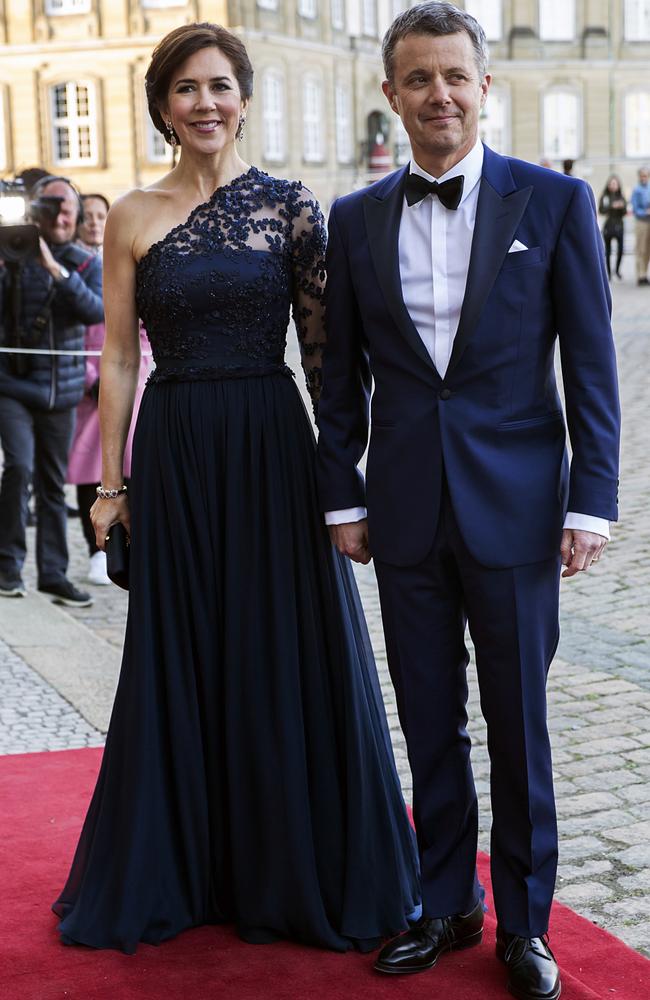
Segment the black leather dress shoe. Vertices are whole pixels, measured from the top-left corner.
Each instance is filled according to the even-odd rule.
[[[508,990],[518,1000],[558,1000],[561,993],[561,985],[559,969],[545,937],[526,938],[508,934],[497,928],[496,954],[507,966],[509,975]]]
[[[482,939],[483,923],[483,905],[480,901],[470,913],[441,918],[422,917],[412,928],[385,945],[379,955],[374,967],[379,972],[393,974],[415,973],[432,968],[443,953],[471,947],[480,943]]]

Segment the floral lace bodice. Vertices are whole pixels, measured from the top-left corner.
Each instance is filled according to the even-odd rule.
[[[149,249],[137,266],[137,308],[149,335],[156,367],[150,381],[186,380],[254,373],[283,368],[289,314],[292,307],[300,345],[302,362],[312,400],[317,403],[321,381],[321,356],[324,345],[323,306],[325,239],[324,219],[315,198],[300,183],[273,178],[252,166],[248,172],[216,190],[208,201],[194,209],[186,221],[169,232]]]

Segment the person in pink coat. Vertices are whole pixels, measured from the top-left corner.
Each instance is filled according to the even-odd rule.
[[[95,533],[90,520],[89,511],[96,498],[96,488],[101,480],[101,450],[98,411],[98,400],[100,373],[100,356],[85,357],[85,393],[77,409],[76,426],[68,463],[67,482],[77,486],[77,499],[83,531],[89,550],[88,582],[98,585],[110,584],[106,571],[106,555],[96,546]],[[84,217],[78,231],[78,242],[92,252],[101,254],[105,222],[109,206],[103,195],[90,194],[82,196]],[[140,334],[142,357],[131,426],[126,446],[124,461],[124,474],[126,483],[130,474],[132,440],[139,406],[150,369],[150,347],[145,331],[141,327]],[[103,323],[90,326],[86,329],[85,350],[100,352],[103,347],[105,329]]]

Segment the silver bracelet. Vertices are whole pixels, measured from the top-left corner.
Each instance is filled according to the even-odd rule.
[[[104,499],[115,499],[127,492],[127,485],[123,484],[119,489],[105,489],[100,485],[96,487],[96,492],[98,497]]]

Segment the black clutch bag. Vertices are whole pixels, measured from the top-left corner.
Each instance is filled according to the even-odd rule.
[[[107,560],[107,573],[112,582],[124,589],[129,590],[129,539],[125,527],[120,521],[110,527],[109,532],[106,538],[105,548]]]

